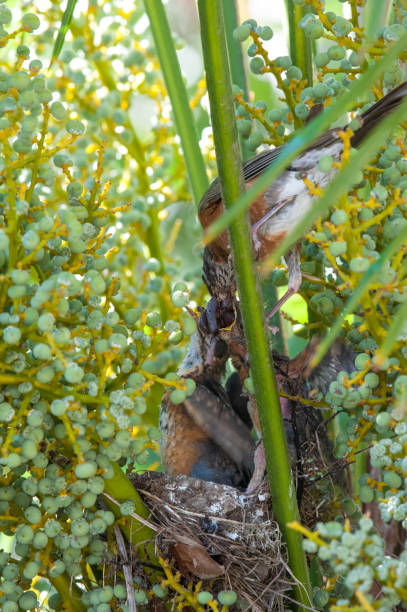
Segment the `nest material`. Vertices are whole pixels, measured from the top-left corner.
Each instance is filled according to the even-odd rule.
[[[289,595],[292,585],[280,532],[272,513],[270,497],[266,483],[257,494],[246,495],[231,487],[180,475],[175,477],[155,472],[146,472],[141,475],[132,474],[131,480],[151,512],[151,519],[159,528],[156,545],[162,556],[168,559],[175,559],[177,567],[183,576],[189,579],[193,576],[204,581],[212,581],[206,587],[213,593],[226,589],[233,589],[250,610],[258,611],[283,609],[284,594]]]

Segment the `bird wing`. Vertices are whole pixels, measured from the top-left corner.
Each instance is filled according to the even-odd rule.
[[[183,402],[187,412],[197,425],[230,457],[243,473],[251,473],[253,466],[253,457],[255,445],[248,428],[224,399],[218,396],[205,386],[198,384],[194,393]]]
[[[282,148],[281,146],[276,148],[267,150],[252,158],[243,164],[243,174],[245,182],[256,178],[264,172],[278,156],[281,152]],[[219,178],[216,178],[205,193],[200,201],[198,215],[212,205],[215,205],[221,198],[221,188]]]
[[[351,141],[352,146],[356,147],[360,143],[376,124],[400,105],[407,93],[407,81],[406,81],[383,97],[374,104],[360,116],[361,122],[361,127],[356,130]],[[279,156],[285,145],[278,147],[263,152],[244,163],[243,168],[243,173],[245,182],[255,179],[265,171]],[[199,215],[218,203],[221,198],[221,191],[219,178],[216,178],[202,197],[199,207]],[[328,130],[319,136],[306,150],[300,157],[306,152],[318,148],[324,148],[330,145],[337,139],[336,130]],[[297,172],[299,169],[296,164]]]

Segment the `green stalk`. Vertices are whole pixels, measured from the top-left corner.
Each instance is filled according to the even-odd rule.
[[[387,331],[383,342],[380,347],[378,354],[382,360],[386,359],[395,345],[399,341],[399,337],[403,332],[407,319],[407,302],[400,304],[394,316],[392,323],[390,327]]]
[[[55,41],[52,53],[52,57],[49,66],[50,69],[54,62],[58,57],[63,46],[66,34],[69,28],[70,24],[72,20],[73,13],[77,0],[68,0],[62,19],[60,27],[58,31],[57,37]]]
[[[353,493],[354,497],[359,496],[360,492],[360,485],[359,483],[360,477],[364,475],[368,471],[367,458],[368,456],[366,451],[364,452],[360,452],[355,455],[355,462],[353,466],[352,475],[352,483]],[[359,446],[358,450],[360,451],[364,448],[364,444],[362,442],[363,446]]]
[[[234,29],[239,25],[238,9],[236,0],[222,0],[223,6],[225,29],[228,52],[232,83],[238,86],[243,92],[244,100],[249,101],[249,91],[246,66],[244,60],[242,44],[234,38],[233,33]],[[269,325],[278,327],[279,331],[272,345],[281,353],[285,352],[282,323],[279,311],[273,317]],[[269,284],[262,289],[268,300],[268,305],[271,310],[278,300],[277,291],[274,286]],[[239,134],[239,142],[242,156],[244,161],[253,156],[253,152],[249,147],[246,139]]]
[[[244,62],[242,44],[234,38],[233,33],[235,28],[239,25],[238,8],[235,0],[222,0],[223,6],[225,29],[231,75],[232,83],[238,86],[243,92],[243,97],[247,102],[249,98],[249,92],[246,66]],[[243,159],[246,160],[253,155],[248,145],[247,140],[239,135],[239,141]]]
[[[301,69],[303,76],[307,81],[307,86],[312,86],[313,78],[312,53],[312,43],[310,38],[305,36],[304,31],[299,25],[300,20],[309,12],[309,6],[301,6],[294,4],[293,0],[285,0],[289,29],[289,45],[290,55],[294,65]]]
[[[310,585],[306,560],[302,547],[302,539],[297,532],[287,528],[287,523],[299,517],[287,448],[273,366],[264,331],[265,326],[259,290],[254,273],[247,215],[236,220],[230,227],[230,235],[241,307],[262,433],[273,504],[273,511],[287,545],[290,567],[298,582],[294,589],[295,598],[303,605],[310,605]],[[222,5],[216,0],[198,0],[204,61],[207,79],[216,154],[224,204],[227,209],[244,189],[236,126],[234,118],[229,66],[224,60],[227,51],[224,29]]]
[[[173,109],[176,127],[180,137],[188,175],[196,204],[198,204],[203,194],[209,185],[204,162],[199,146],[194,119],[189,103],[171,33],[162,0],[144,0],[145,9],[149,19],[152,32],[164,79]]]
[[[374,0],[369,0],[364,6],[362,14],[362,22],[365,29],[365,34],[366,40],[370,41],[375,39],[376,35],[380,28],[387,25],[389,21],[392,5],[392,0],[381,0],[381,2],[377,2]]]
[[[70,612],[83,612],[87,609],[81,600],[82,592],[71,579],[72,578],[65,573],[55,578],[47,577],[60,595],[64,605],[64,609]]]
[[[141,517],[148,520],[150,515],[149,511],[143,503],[139,494],[133,486],[122,470],[116,463],[112,463],[114,474],[113,478],[105,480],[105,487],[104,491],[119,503],[130,500],[135,503],[135,512]],[[135,547],[139,546],[139,553],[142,559],[147,555],[150,562],[158,564],[154,551],[154,547],[155,533],[152,529],[131,517],[130,520],[120,526],[128,541]],[[107,498],[103,497],[104,501],[117,518],[123,518],[117,505]],[[140,546],[146,542],[150,543],[145,547]]]
[[[297,157],[303,151],[325,130],[345,112],[354,106],[359,97],[364,97],[371,86],[392,64],[407,47],[407,33],[390,48],[380,60],[372,64],[361,78],[353,82],[352,86],[331,105],[312,121],[296,132],[295,136],[284,146],[276,161],[259,177],[248,191],[239,197],[232,207],[217,219],[207,230],[204,243],[207,244],[215,238],[249,207],[252,202],[268,188]]]

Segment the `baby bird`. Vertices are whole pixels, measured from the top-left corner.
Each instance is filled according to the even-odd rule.
[[[173,475],[182,474],[244,489],[249,482],[253,469],[253,459],[255,444],[250,432],[250,428],[239,416],[240,404],[236,412],[228,395],[219,382],[224,373],[226,361],[229,355],[226,343],[217,336],[213,337],[198,329],[191,341],[188,352],[178,371],[179,376],[192,378],[196,383],[196,390],[180,404],[174,405],[170,399],[170,392],[165,394],[162,401],[160,413],[160,427],[162,435],[160,442],[161,456],[166,473]],[[210,362],[207,357],[210,349],[213,353]]]

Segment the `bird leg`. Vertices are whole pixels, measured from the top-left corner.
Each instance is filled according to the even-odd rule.
[[[285,257],[288,269],[288,288],[286,293],[280,298],[266,317],[267,323],[271,318],[291,296],[298,292],[302,281],[302,275],[300,265],[299,246],[297,244],[289,250]]]

